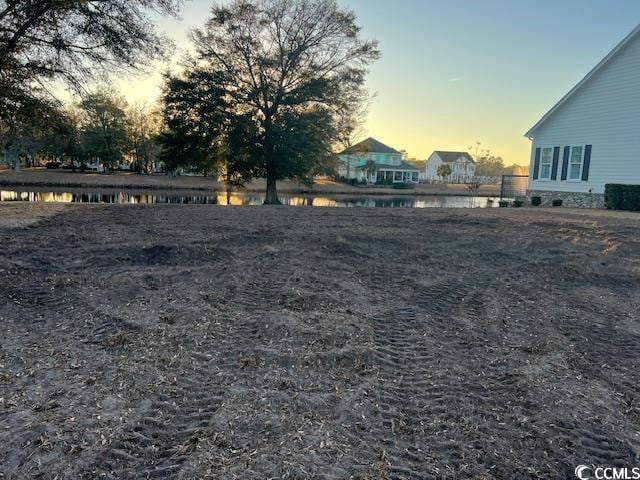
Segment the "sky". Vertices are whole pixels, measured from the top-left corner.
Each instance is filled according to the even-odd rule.
[[[364,130],[365,136],[371,136],[399,150],[407,150],[410,157],[425,159],[435,150],[466,151],[477,144],[504,158],[506,164],[529,164],[530,142],[522,135],[640,22],[640,0],[404,0],[338,0],[341,5],[356,12],[364,38],[379,40],[382,57],[371,69],[367,87],[375,94]],[[158,64],[147,74],[122,79],[119,83],[128,99],[153,101],[158,97],[162,71],[168,67],[173,69],[189,46],[189,31],[203,24],[210,11],[212,0],[186,0],[179,19],[157,18],[158,28],[174,40],[176,47],[167,64]]]

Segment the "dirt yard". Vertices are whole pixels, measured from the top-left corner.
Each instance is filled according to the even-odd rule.
[[[0,204],[0,479],[467,479],[570,479],[577,464],[638,466],[640,447],[640,217],[624,219],[554,211],[485,210],[481,211],[181,207],[163,206],[38,205]]]

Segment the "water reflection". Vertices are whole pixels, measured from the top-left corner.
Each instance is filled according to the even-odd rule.
[[[251,193],[223,193],[181,195],[177,194],[154,194],[122,192],[100,192],[79,190],[68,192],[27,191],[0,191],[0,202],[48,202],[71,203],[145,204],[184,204],[238,206],[262,205],[263,195]],[[350,208],[355,207],[378,208],[479,208],[498,206],[497,198],[458,196],[401,196],[397,197],[383,196],[349,196],[339,195],[317,196],[309,195],[303,196],[281,195],[282,204],[299,207],[319,207]]]

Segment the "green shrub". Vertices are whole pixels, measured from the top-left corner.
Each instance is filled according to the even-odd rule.
[[[640,185],[607,184],[605,187],[605,204],[607,208],[617,210],[640,211]]]
[[[616,184],[606,184],[605,187],[605,193],[604,198],[606,207],[609,209],[618,210],[623,208],[624,193],[626,185]]]
[[[505,208],[509,206],[509,201],[505,200],[500,200],[498,203],[500,208]]]
[[[624,189],[624,193],[622,205],[622,210],[633,211],[640,211],[640,186],[629,186]]]
[[[415,188],[415,184],[407,183],[394,183],[393,185],[393,189],[403,190],[407,189],[411,189]]]
[[[555,207],[561,207],[563,203],[563,200],[561,199],[553,199],[552,202],[552,206]]]
[[[534,196],[532,197],[531,198],[531,202],[532,206],[537,207],[541,205],[542,203],[542,198],[539,196]]]
[[[524,205],[524,201],[519,199],[515,199],[513,203],[513,207],[519,208],[523,206]]]

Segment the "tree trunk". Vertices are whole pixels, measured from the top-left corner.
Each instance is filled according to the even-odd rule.
[[[276,183],[276,179],[268,173],[267,176],[267,182],[266,195],[264,205],[282,205],[278,197]]]
[[[266,193],[264,205],[281,205],[278,197],[276,183],[276,170],[275,168],[276,158],[274,154],[274,148],[270,140],[271,136],[269,135],[272,125],[271,114],[265,114],[265,121],[264,125],[265,131],[265,140],[264,144],[266,173]]]

